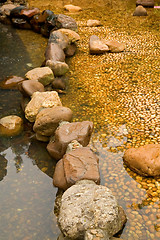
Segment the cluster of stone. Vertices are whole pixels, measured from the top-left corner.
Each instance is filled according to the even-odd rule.
[[[153,8],[154,6],[154,0],[137,0],[136,2],[136,6],[137,6],[133,14],[133,16],[146,16],[148,15],[146,9],[144,8]]]

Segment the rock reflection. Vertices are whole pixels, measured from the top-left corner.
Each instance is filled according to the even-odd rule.
[[[7,174],[7,162],[8,162],[1,154],[0,157],[0,181],[2,181]]]

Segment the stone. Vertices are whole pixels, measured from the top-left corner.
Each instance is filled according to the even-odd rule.
[[[30,22],[32,28],[35,32],[40,33],[41,31],[41,25],[38,20],[39,20],[39,14],[34,15],[31,19]]]
[[[21,16],[26,19],[30,19],[31,18],[35,15],[40,13],[40,10],[37,8],[29,8],[27,9],[22,9],[21,12]]]
[[[54,79],[54,75],[52,71],[49,67],[38,67],[36,68],[35,68],[29,71],[25,74],[25,78],[31,80],[37,80],[45,86],[51,83]]]
[[[65,79],[66,78],[60,77],[56,77],[52,83],[52,87],[56,89],[59,89],[64,90],[66,88]]]
[[[25,111],[25,109],[27,105],[30,101],[31,100],[30,97],[26,97],[23,96],[22,95],[21,100],[20,104],[23,111],[24,113]]]
[[[63,34],[67,36],[69,40],[69,42],[70,44],[76,42],[80,40],[80,38],[79,34],[74,31],[69,29],[62,28],[57,31],[59,31]]]
[[[54,43],[48,43],[45,53],[45,61],[48,62],[46,61],[51,60],[53,62],[59,61],[60,62],[64,62],[65,60],[65,55],[63,49],[58,45],[60,44]]]
[[[66,56],[67,57],[71,57],[76,53],[77,47],[76,43],[71,43],[73,44],[69,44],[65,50],[64,48],[64,52]]]
[[[16,76],[11,76],[9,77],[3,81],[0,82],[0,88],[5,89],[16,89],[18,88],[18,84],[23,81],[24,81],[24,78]]]
[[[144,7],[148,7],[153,8],[154,6],[154,2],[155,4],[154,0],[137,0],[136,2],[136,6],[141,5]]]
[[[125,47],[125,45],[124,44],[114,40],[106,41],[108,40],[103,40],[103,41],[108,47],[110,52],[114,53],[118,53],[124,51]]]
[[[64,75],[69,71],[69,67],[65,62],[57,61],[48,60],[46,63],[46,66],[50,67],[54,74],[54,76],[62,76]]]
[[[59,47],[63,50],[67,47],[69,43],[69,38],[65,35],[67,34],[65,34],[59,30],[55,31],[51,31],[50,36],[48,40],[49,45],[51,43],[58,44]]]
[[[4,4],[0,9],[0,11],[4,13],[5,15],[10,16],[11,9],[12,11],[15,7],[19,6],[14,4],[8,3],[10,4]]]
[[[99,164],[98,166],[99,161],[98,157],[87,147],[78,147],[78,148],[65,154],[61,160],[57,163],[53,177],[53,184],[54,186],[62,189],[65,190],[77,182],[77,181],[85,179],[91,180],[98,184],[100,183]]]
[[[44,92],[45,90],[43,84],[42,84],[39,82],[35,80],[27,80],[23,81],[23,82],[19,84],[19,89],[22,94],[27,97],[29,96],[30,97],[32,96],[34,92]]]
[[[21,5],[19,6],[18,6],[14,8],[10,11],[10,18],[22,18],[21,13],[22,10],[27,9],[27,7],[22,5]]]
[[[45,22],[41,27],[41,34],[46,37],[48,38],[50,36],[50,32],[54,29],[55,30],[57,30],[57,25],[56,27],[57,19],[57,15],[53,14],[50,16],[48,16]]]
[[[38,20],[38,22],[42,24],[46,22],[47,18],[52,16],[55,14],[50,10],[45,10],[39,15]]]
[[[148,15],[146,10],[143,6],[139,5],[138,5],[135,10],[133,14],[133,16],[147,16]]]
[[[12,24],[10,18],[8,16],[1,12],[1,9],[0,12],[0,22],[4,24],[8,25]]]
[[[58,223],[62,233],[66,237],[73,239],[78,239],[93,240],[98,238],[100,240],[106,240],[111,238],[115,234],[121,230],[123,226],[126,221],[126,217],[124,212],[122,208],[118,204],[115,198],[110,189],[104,186],[96,185],[93,181],[87,180],[81,180],[74,185],[67,189],[62,196],[59,216],[58,217]]]
[[[71,121],[73,116],[72,110],[66,107],[58,106],[56,106],[56,107],[44,109],[40,111],[41,112],[37,115],[35,123],[33,127],[33,129],[35,132],[44,136],[49,136],[54,135],[56,129],[61,121]]]
[[[40,110],[44,109],[45,108],[52,108],[58,106],[62,106],[60,99],[57,92],[55,91],[50,91],[46,92],[35,92],[33,93],[31,101],[28,103],[25,109],[25,116],[30,122],[34,122],[36,119],[36,117]]]
[[[142,146],[138,148],[131,148],[125,151],[123,159],[126,165],[131,169],[139,174],[143,176],[151,176],[155,177],[156,176],[160,176],[160,144],[147,144],[149,145]]]
[[[65,11],[66,10],[72,13],[78,12],[83,10],[82,9],[81,7],[70,4],[66,5],[64,7]]]
[[[0,119],[0,135],[7,136],[12,136],[19,135],[23,129],[23,121],[19,116],[13,115],[9,115],[11,116],[7,116]]]
[[[87,26],[90,27],[97,27],[102,25],[100,21],[98,20],[93,20],[89,19],[87,22]]]
[[[89,50],[90,54],[101,54],[109,51],[109,47],[99,39],[99,37],[95,35],[93,35],[90,37],[89,46]]]
[[[12,18],[11,21],[14,27],[22,29],[26,29],[27,30],[31,29],[31,27],[30,23],[26,20],[22,18]]]
[[[70,29],[74,31],[77,31],[78,29],[78,27],[76,22],[72,17],[62,14],[61,14],[57,15],[57,17],[56,21],[57,21],[56,25],[59,30],[61,28]]]
[[[47,146],[47,149],[49,153],[53,158],[57,160],[61,159],[66,152],[68,144],[74,140],[76,140],[84,147],[88,145],[90,140],[91,135],[93,130],[93,123],[89,121],[82,121],[84,122],[79,122],[67,123],[61,126],[56,130],[55,135],[55,139],[53,143],[51,140]]]
[[[36,133],[36,139],[39,141],[45,142],[49,142],[49,137]]]

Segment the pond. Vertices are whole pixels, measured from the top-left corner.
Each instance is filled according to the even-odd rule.
[[[119,235],[123,240],[158,240],[160,236],[160,178],[148,178],[142,177],[131,171],[123,164],[123,154],[126,149],[152,143],[160,143],[160,137],[159,133],[160,127],[160,93],[159,89],[160,71],[159,65],[160,59],[160,49],[159,45],[160,39],[160,9],[147,9],[148,17],[132,17],[135,7],[135,0],[129,0],[99,0],[95,1],[79,0],[74,0],[70,3],[83,7],[83,11],[77,14],[71,15],[77,22],[79,26],[79,33],[81,38],[76,55],[67,61],[70,67],[67,85],[66,95],[60,95],[63,105],[71,108],[74,113],[74,121],[90,120],[94,122],[94,130],[90,144],[91,149],[97,154],[100,160],[101,184],[111,188],[119,203],[125,210],[128,219],[125,227]],[[19,136],[12,138],[0,138],[0,201],[1,205],[0,212],[0,240],[26,240],[33,239],[56,240],[59,232],[53,210],[57,189],[52,186],[52,178],[56,162],[50,158],[45,148],[46,144],[36,141],[29,123],[24,118],[24,132]],[[0,29],[1,48],[0,55],[0,64],[1,80],[8,76],[13,75],[23,76],[28,70],[41,65],[44,59],[44,53],[47,42],[42,36],[30,31],[16,30],[1,24]],[[126,47],[125,51],[121,53],[111,53],[97,56],[89,55],[88,47],[89,37],[94,34],[107,39],[114,39],[125,43]],[[20,95],[17,90],[1,90],[0,118],[11,113],[23,117],[20,105]],[[28,4],[43,9],[50,9],[57,13],[64,13],[63,6],[67,1],[37,1],[30,0]],[[95,29],[86,27],[87,19],[100,19],[103,25]],[[158,6],[160,1],[155,1]]]

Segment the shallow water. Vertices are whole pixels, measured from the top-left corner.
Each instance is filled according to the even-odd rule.
[[[133,17],[132,14],[135,8],[135,1],[131,0],[125,1],[120,0],[78,1],[71,1],[71,3],[82,7],[83,11],[71,16],[75,18],[79,25],[79,33],[81,37],[76,55],[68,61],[70,68],[69,79],[67,85],[67,94],[60,97],[64,106],[70,107],[74,113],[74,121],[90,120],[94,121],[94,132],[91,140],[90,146],[100,158],[101,184],[105,185],[111,189],[119,202],[125,210],[128,220],[125,227],[121,233],[121,238],[128,240],[140,240],[159,239],[160,235],[160,178],[155,179],[142,177],[134,173],[124,166],[122,157],[125,150],[132,146],[136,147],[150,143],[160,143],[159,129],[160,111],[160,94],[159,90],[160,70],[160,50],[159,46],[160,38],[159,32],[160,28],[160,9],[147,9],[148,17]],[[25,120],[25,128],[22,135],[14,138],[0,138],[0,145],[1,156],[0,187],[1,191],[0,198],[1,205],[0,214],[0,239],[21,239],[25,240],[32,239],[57,239],[59,231],[56,225],[56,219],[52,213],[56,191],[52,184],[52,179],[55,163],[48,155],[45,149],[45,144],[40,143],[35,140],[29,124]],[[3,77],[15,74],[21,76],[30,69],[41,65],[46,44],[46,40],[39,35],[26,31],[18,31],[12,33],[19,44],[15,44],[7,61],[2,62],[7,64],[2,68],[4,72]],[[88,52],[88,41],[91,34],[95,34],[102,38],[115,39],[126,44],[126,50],[122,53],[111,54],[111,53],[98,56],[90,56]],[[19,106],[20,94],[15,90],[0,90],[3,105],[0,110],[0,115],[15,114],[23,116]],[[45,9],[48,7],[58,13],[63,12],[63,4],[67,4],[67,1],[45,1],[45,5],[41,2],[31,0],[30,5],[38,6]],[[89,18],[102,20],[103,27],[88,28],[84,25]],[[31,68],[27,64],[32,64]],[[156,1],[157,6],[160,2]]]

